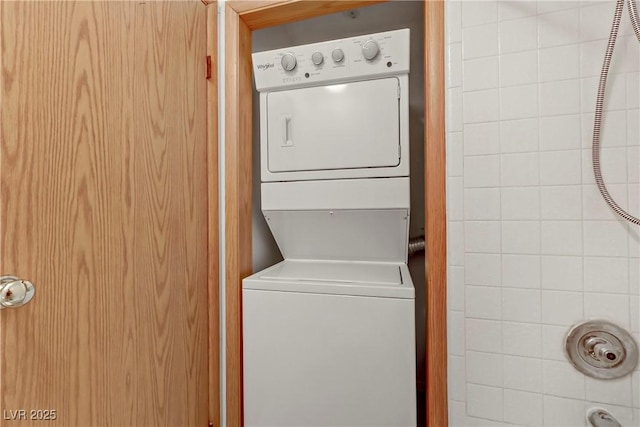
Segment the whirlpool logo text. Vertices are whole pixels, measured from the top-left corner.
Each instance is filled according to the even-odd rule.
[[[267,63],[263,64],[258,64],[257,67],[258,70],[267,70],[274,67],[276,65],[273,63]]]

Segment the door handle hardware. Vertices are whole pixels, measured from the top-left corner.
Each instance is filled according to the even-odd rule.
[[[0,276],[0,309],[9,308],[18,308],[28,303],[33,297],[35,293],[34,285],[29,281],[20,279],[14,276]]]
[[[288,147],[293,146],[293,142],[291,138],[291,124],[292,116],[288,115],[284,115],[286,116],[283,116],[283,136],[282,147]]]

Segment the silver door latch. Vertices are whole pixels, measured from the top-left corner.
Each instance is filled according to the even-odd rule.
[[[26,280],[22,280],[14,276],[0,276],[0,309],[9,308],[18,308],[28,303],[34,297],[35,289],[32,283]]]

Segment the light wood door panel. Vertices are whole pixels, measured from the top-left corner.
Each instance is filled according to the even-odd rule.
[[[12,274],[34,281],[36,297],[23,308],[0,311],[0,418],[0,426],[207,426],[209,392],[208,388],[207,215],[207,89],[204,74],[206,51],[206,8],[199,2],[0,2],[1,77],[0,82],[0,274]],[[45,422],[6,420],[4,411],[19,410],[56,410],[56,421]]]

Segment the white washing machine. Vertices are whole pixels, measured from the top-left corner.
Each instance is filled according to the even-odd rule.
[[[307,426],[416,426],[414,287],[406,264],[409,221],[409,166],[408,107],[409,30],[400,30],[253,54],[255,85],[260,92],[262,211],[285,260],[243,280],[244,419],[246,427]]]

